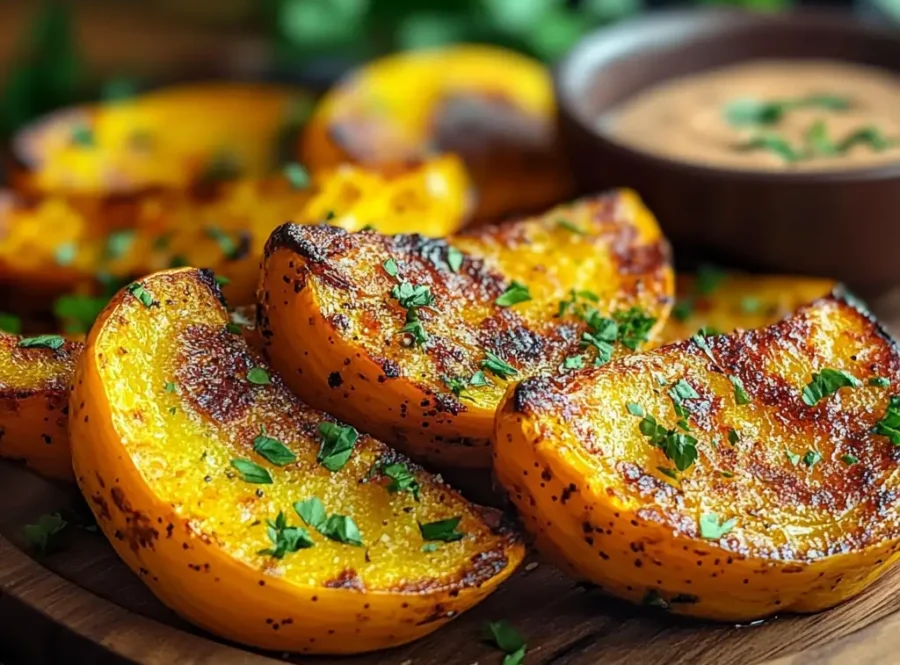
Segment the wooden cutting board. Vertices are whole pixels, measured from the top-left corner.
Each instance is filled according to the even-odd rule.
[[[27,553],[20,530],[44,513],[80,506],[81,501],[74,487],[50,483],[13,464],[0,463],[0,485],[3,489],[0,520],[0,642],[20,662],[36,665],[66,663],[168,665],[271,665],[278,662],[360,665],[500,665],[503,655],[480,640],[484,621],[506,619],[528,640],[527,665],[636,665],[662,663],[669,665],[794,665],[817,663],[883,665],[900,663],[900,569],[894,570],[863,595],[829,611],[813,616],[781,616],[746,626],[686,620],[619,602],[582,586],[534,558],[488,600],[439,631],[419,642],[392,650],[350,658],[302,657],[258,652],[230,644],[191,626],[162,605],[118,559],[101,534],[78,528],[66,529],[60,551],[36,558]],[[900,332],[900,291],[871,303],[883,319]],[[221,598],[223,603],[240,603],[240,598]]]

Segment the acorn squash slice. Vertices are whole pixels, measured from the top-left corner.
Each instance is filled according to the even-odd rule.
[[[82,349],[81,342],[67,341],[57,335],[43,335],[28,337],[0,334],[0,457],[21,461],[38,473],[51,478],[69,480],[73,478],[67,423],[69,387],[73,376],[75,362]]]
[[[499,226],[482,227],[439,241],[412,235],[349,234],[326,227],[286,225],[275,231],[266,246],[258,321],[268,355],[289,386],[304,400],[403,450],[406,454],[445,467],[489,467],[493,415],[509,381],[545,372],[562,373],[635,349],[661,329],[672,303],[673,282],[667,246],[653,217],[632,192],[623,191],[552,209],[543,216]]]
[[[569,375],[529,378],[508,391],[497,415],[493,470],[543,551],[570,573],[628,601],[668,607],[673,612],[728,621],[748,621],[779,612],[812,612],[831,607],[863,591],[891,567],[900,555],[900,519],[895,498],[900,488],[900,359],[896,345],[871,317],[831,295],[766,328],[729,335],[695,338]]]
[[[385,172],[396,172],[435,154],[452,153],[462,156],[478,191],[477,218],[482,220],[538,210],[568,198],[575,191],[555,134],[555,104],[549,72],[541,63],[508,50],[489,46],[460,45],[384,57],[350,73],[324,96],[303,132],[301,160],[315,170],[334,168],[347,161]]]
[[[356,653],[401,644],[428,634],[482,599],[511,574],[523,557],[523,545],[497,512],[470,504],[443,483],[382,444],[300,403],[231,326],[216,283],[207,271],[184,269],[151,275],[120,291],[94,325],[76,370],[70,422],[75,476],[102,529],[122,559],[164,603],[191,621],[226,639],[271,650],[310,653]]]

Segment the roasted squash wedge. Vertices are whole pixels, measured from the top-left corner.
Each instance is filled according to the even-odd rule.
[[[517,53],[495,47],[464,45],[390,56],[368,64],[347,76],[321,100],[303,134],[301,159],[314,170],[333,168],[347,161],[390,172],[402,171],[431,154],[448,152],[462,155],[479,192],[477,218],[490,219],[516,212],[533,212],[570,197],[574,188],[554,136],[554,101],[549,73],[540,63]]]
[[[281,142],[286,133],[296,133],[312,106],[312,94],[303,90],[263,83],[197,83],[174,87],[120,101],[64,109],[34,122],[14,136],[12,147],[18,168],[13,169],[13,181],[19,189],[30,192],[99,195],[133,193],[152,187],[183,189],[202,181],[264,176],[283,159]]]
[[[263,246],[273,228],[290,219],[302,223],[325,222],[354,231],[369,225],[389,233],[412,231],[440,237],[459,229],[468,216],[469,187],[463,167],[454,156],[434,160],[393,179],[347,166],[321,177],[314,177],[310,186],[297,187],[284,177],[241,181],[183,191],[165,190],[132,197],[21,197],[7,191],[0,204],[0,279],[7,287],[30,295],[41,293],[48,297],[86,284],[80,291],[95,292],[111,279],[118,282],[173,266],[190,264],[208,267],[229,281],[223,289],[232,304],[253,303]]]
[[[758,328],[770,325],[804,305],[831,292],[837,284],[830,279],[776,275],[757,275],[724,272],[710,268],[693,275],[678,275],[676,282],[677,301],[658,342],[665,344],[688,339],[700,329],[718,333]]]
[[[496,511],[472,505],[443,483],[382,444],[300,403],[241,337],[228,328],[229,318],[211,273],[184,268],[147,277],[119,293],[93,326],[75,373],[70,425],[76,478],[101,527],[120,556],[164,603],[191,621],[229,640],[272,650],[312,653],[356,653],[404,643],[429,633],[481,600],[512,573],[523,557],[523,545]]]
[[[305,400],[402,449],[406,454],[444,466],[489,467],[493,415],[509,380],[546,372],[569,371],[638,347],[661,328],[671,305],[673,284],[667,245],[653,218],[633,193],[624,191],[555,208],[541,217],[499,226],[482,227],[441,241],[408,235],[388,237],[375,233],[348,234],[329,227],[286,225],[275,231],[266,246],[258,320],[269,357],[291,388]]]
[[[900,359],[896,345],[870,317],[839,298],[826,297],[766,329],[684,341],[574,374],[529,378],[509,390],[497,414],[493,469],[542,549],[573,574],[629,601],[667,607],[674,612],[727,621],[751,620],[778,612],[812,612],[828,608],[861,592],[892,566],[900,555],[900,521],[894,499],[900,487]]]
[[[57,479],[71,479],[73,475],[67,428],[68,396],[76,359],[81,354],[82,344],[53,336],[43,336],[27,338],[12,335],[0,334],[0,457],[21,461],[40,474]]]

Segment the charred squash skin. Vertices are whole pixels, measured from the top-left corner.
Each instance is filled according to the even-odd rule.
[[[480,220],[539,210],[570,197],[575,190],[554,134],[555,106],[549,73],[543,65],[522,55],[495,47],[464,45],[384,57],[348,75],[322,98],[303,134],[301,160],[314,169],[330,169],[348,161],[386,172],[396,172],[436,153],[453,153],[462,156],[475,182],[479,197],[476,217]]]
[[[709,353],[693,341],[685,341],[568,376],[530,378],[509,390],[497,414],[494,471],[541,548],[571,573],[631,602],[667,606],[672,612],[727,621],[751,620],[778,612],[816,612],[857,595],[890,568],[900,556],[900,524],[896,510],[898,449],[887,437],[871,432],[900,386],[900,357],[896,346],[873,319],[838,298],[828,296],[766,329],[705,338]],[[669,391],[678,379],[686,381],[700,397],[682,401],[689,411],[689,433],[697,439],[698,460],[674,479],[658,471],[674,465],[638,428],[642,418],[631,413],[626,404],[635,403],[666,428],[677,428]],[[847,371],[862,381],[858,387],[844,387],[810,407],[800,396],[813,374],[826,368]],[[720,524],[734,518],[733,529],[703,534],[699,520],[710,513]],[[739,377],[751,401],[739,406],[729,375]],[[867,384],[873,376],[889,379],[889,387]]]
[[[556,208],[540,217],[495,227],[483,227],[443,240],[365,233],[347,234],[331,228],[285,225],[274,232],[267,245],[260,292],[259,325],[268,356],[292,389],[306,401],[401,449],[412,457],[446,467],[489,467],[493,415],[509,379],[482,367],[489,351],[513,367],[520,378],[548,371],[557,372],[567,357],[582,355],[585,366],[594,362],[594,350],[580,347],[587,323],[569,311],[560,317],[560,303],[570,297],[572,289],[594,291],[600,313],[620,312],[636,306],[655,320],[650,336],[661,328],[671,305],[673,282],[667,245],[652,217],[633,193],[624,191]],[[400,283],[427,286],[435,302],[417,311],[429,339],[421,344],[402,330],[409,314],[390,293]],[[531,300],[503,308],[495,302],[515,281],[528,286]],[[467,385],[461,395],[452,391],[453,380],[467,382],[481,370],[484,385]],[[392,259],[398,276],[392,276],[384,265]],[[454,272],[451,249],[462,261]]]
[[[428,634],[485,597],[516,568],[523,556],[523,545],[496,511],[471,505],[429,473],[407,463],[420,488],[418,502],[410,491],[391,492],[379,464],[407,461],[379,442],[361,434],[347,462],[333,473],[316,460],[322,443],[318,426],[334,420],[301,404],[270,369],[265,372],[267,382],[250,378],[252,368],[266,368],[261,358],[225,326],[229,319],[212,276],[203,270],[185,269],[155,274],[140,281],[144,302],[127,289],[117,295],[94,325],[77,368],[71,400],[71,430],[76,481],[117,553],[163,602],[193,622],[227,639],[266,649],[307,653],[356,653],[398,645]],[[290,526],[303,526],[291,504],[314,497],[321,499],[327,512],[352,517],[361,532],[362,547],[330,540],[311,527],[305,527],[315,545],[277,558],[261,551],[272,546],[265,524],[283,510]],[[460,515],[462,538],[425,552],[417,523],[428,523]],[[282,442],[298,459],[279,468],[254,452],[254,439],[263,433]],[[248,483],[229,463],[236,458],[250,459],[270,473],[272,484]]]
[[[831,292],[838,285],[832,280],[817,278],[775,275],[755,275],[736,273],[726,273],[707,287],[694,275],[678,275],[676,280],[677,302],[659,338],[659,344],[667,344],[688,339],[699,330],[704,328],[722,333],[759,328],[771,325],[806,304]]]
[[[239,305],[254,303],[263,246],[271,231],[286,220],[315,224],[324,222],[353,231],[369,225],[386,233],[411,232],[440,236],[457,231],[468,217],[468,182],[461,164],[453,157],[436,159],[393,179],[346,166],[327,176],[314,177],[311,186],[298,189],[283,177],[213,184],[183,190],[154,190],[131,196],[107,197],[24,197],[8,192],[0,196],[0,280],[10,289],[47,300],[80,284],[82,291],[97,291],[98,274],[123,280],[186,263],[208,267],[230,281],[223,287],[229,302]]]
[[[263,177],[279,164],[282,138],[304,120],[314,102],[311,94],[305,90],[259,83],[201,83],[169,88],[119,101],[71,108],[54,112],[20,131],[13,139],[13,150],[17,163],[11,175],[18,190],[32,193],[89,195],[131,194],[155,187],[185,189],[210,178]]]
[[[67,341],[59,349],[18,347],[21,337],[10,335],[0,334],[0,457],[21,461],[38,473],[54,479],[71,480],[73,476],[67,427],[68,417],[68,390],[74,371],[75,360],[81,353],[82,343]]]

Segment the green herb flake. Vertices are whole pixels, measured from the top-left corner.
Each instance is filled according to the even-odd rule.
[[[727,436],[729,443],[733,446],[740,442],[740,438],[739,434],[734,428],[729,428],[728,434]]]
[[[54,301],[53,308],[54,315],[61,323],[65,331],[72,334],[87,333],[108,302],[108,298],[77,294],[63,294]]]
[[[429,541],[455,542],[463,538],[465,534],[457,531],[457,527],[461,521],[461,516],[454,517],[423,524],[419,522],[419,529],[423,540]]]
[[[225,327],[228,333],[238,335],[242,334],[241,326],[233,322],[228,322]]]
[[[325,522],[320,531],[325,536],[334,541],[359,547],[363,546],[362,536],[356,524],[351,517],[337,514],[332,514]]]
[[[501,379],[508,379],[517,375],[518,371],[498,356],[489,351],[485,351],[486,357],[481,363],[481,368],[492,373]]]
[[[22,322],[19,317],[9,313],[0,312],[0,331],[12,334],[20,334],[22,327]]]
[[[519,303],[532,300],[528,287],[517,281],[513,281],[499,297],[495,300],[495,304],[501,307],[509,307]]]
[[[505,620],[494,622],[486,622],[483,628],[484,638],[504,652],[508,654],[514,653],[526,646],[525,642],[521,635]]]
[[[695,304],[693,298],[686,298],[678,301],[672,309],[672,316],[679,321],[684,322],[688,320],[694,311]]]
[[[264,427],[261,427],[261,433],[253,440],[253,451],[271,463],[279,467],[288,465],[296,461],[297,457],[283,442],[267,435]]]
[[[413,285],[407,282],[403,282],[394,286],[391,291],[391,297],[397,300],[400,306],[405,309],[416,308],[430,306],[434,303],[434,297],[427,286],[421,285]]]
[[[858,463],[859,459],[855,456],[851,454],[843,454],[840,459],[847,465],[851,466]]]
[[[383,262],[383,267],[386,273],[392,277],[396,278],[399,272],[397,264],[393,258],[389,258]]]
[[[644,311],[636,307],[633,307],[627,311],[615,313],[613,316],[618,325],[618,339],[624,346],[633,351],[637,350],[640,345],[648,340],[649,333],[657,319],[647,315]]]
[[[390,479],[391,483],[387,487],[388,491],[392,493],[407,492],[413,495],[414,499],[418,502],[419,498],[420,486],[415,476],[409,469],[406,464],[396,462],[381,467],[380,471],[383,476]]]
[[[45,554],[56,550],[59,545],[59,535],[66,527],[68,523],[63,519],[59,513],[42,514],[34,524],[25,525],[22,530],[22,535],[33,550],[38,553]]]
[[[77,252],[77,248],[76,244],[71,242],[58,245],[54,251],[54,258],[57,264],[61,266],[69,266],[74,262]]]
[[[420,551],[424,553],[430,553],[435,552],[438,548],[437,543],[429,542],[430,543],[425,543],[421,546]]]
[[[469,381],[468,385],[472,387],[479,387],[491,385],[491,383],[483,371],[478,371],[473,374]]]
[[[838,149],[840,153],[845,153],[857,145],[865,145],[877,153],[900,144],[900,140],[896,139],[889,139],[877,128],[873,126],[866,126],[855,131],[845,137],[838,145]]]
[[[632,415],[640,417],[644,417],[646,415],[644,410],[642,406],[636,403],[630,402],[626,404],[627,411]]]
[[[736,519],[733,518],[720,523],[720,519],[718,515],[714,513],[706,513],[701,516],[699,522],[701,537],[705,539],[716,540],[732,531],[736,523]]]
[[[661,595],[657,589],[649,589],[642,600],[642,605],[646,607],[651,607],[665,610],[669,610],[669,604]]]
[[[226,232],[216,227],[208,227],[205,231],[207,236],[213,240],[218,244],[220,250],[225,258],[230,261],[239,260],[245,253],[244,248],[233,238]]]
[[[95,146],[95,137],[92,128],[85,124],[79,123],[72,129],[71,136],[72,143],[81,147],[87,148],[91,148]]]
[[[170,381],[165,383],[164,387],[164,391],[167,393],[176,393],[177,391],[177,387],[175,383]]]
[[[738,144],[734,147],[740,151],[755,151],[762,150],[770,152],[781,158],[785,163],[793,163],[798,161],[803,158],[803,153],[795,148],[784,138],[775,134],[765,134],[754,137],[747,141]]]
[[[177,406],[170,406],[167,411],[169,414],[170,415],[175,415],[177,412]]]
[[[342,468],[349,459],[359,438],[359,434],[356,429],[350,426],[344,426],[328,421],[324,421],[319,424],[319,433],[323,441],[317,456],[318,462],[331,471],[336,472]]]
[[[215,275],[215,282],[220,288],[226,286],[232,282],[228,277],[221,275]]]
[[[564,370],[569,370],[582,369],[584,366],[584,361],[583,356],[579,355],[575,355],[573,356],[569,356],[565,358],[561,368]]]
[[[320,531],[324,526],[327,520],[327,515],[322,501],[318,497],[314,497],[301,501],[295,502],[293,505],[295,511],[306,524],[317,531]]]
[[[823,459],[821,454],[817,451],[813,450],[808,450],[803,457],[803,461],[806,466],[811,468]]]
[[[268,520],[267,534],[274,547],[260,551],[259,555],[270,556],[277,559],[281,559],[288,553],[293,553],[306,548],[313,547],[314,543],[306,530],[301,527],[288,526],[286,517],[281,510],[274,521]]]
[[[884,416],[878,421],[872,431],[873,433],[887,437],[890,442],[896,446],[900,446],[900,396],[895,395],[890,398],[889,403]]]
[[[709,264],[703,264],[698,267],[694,289],[698,295],[709,296],[720,287],[727,276],[726,272],[717,266]]]
[[[831,139],[828,133],[827,125],[824,120],[819,120],[810,125],[804,135],[804,140],[807,151],[807,156],[816,156],[825,157],[834,156],[840,153],[840,148]]]
[[[464,260],[464,255],[461,251],[454,247],[448,245],[447,254],[447,264],[453,273],[459,273]]]
[[[763,308],[763,304],[760,299],[752,296],[743,297],[740,303],[740,308],[743,314],[757,314],[761,312]]]
[[[751,401],[745,390],[742,380],[738,376],[732,375],[728,375],[728,379],[733,384],[735,401],[737,405],[747,405]]]
[[[889,379],[885,377],[873,377],[868,380],[868,385],[876,387],[888,387],[892,384]]]
[[[17,346],[23,348],[48,348],[53,350],[57,350],[63,346],[65,342],[64,338],[58,335],[38,335],[38,336],[23,338],[19,340]]]
[[[257,385],[269,385],[271,382],[271,378],[267,370],[262,367],[256,366],[250,369],[247,373],[247,380],[251,383]]]
[[[823,399],[835,393],[842,387],[858,387],[863,384],[860,380],[845,371],[826,368],[818,373],[813,373],[811,382],[802,390],[802,401],[809,406],[813,406]]]
[[[725,478],[729,479],[734,477],[734,473],[730,471],[724,470],[720,470],[720,475]]]
[[[785,450],[785,454],[790,463],[794,466],[798,466],[801,460],[801,456],[789,450]]]
[[[661,473],[674,480],[678,480],[678,475],[676,470],[668,467],[658,466],[655,468]]]
[[[557,225],[561,228],[578,235],[586,235],[586,231],[572,222],[568,220],[564,219],[557,220]]]
[[[308,172],[301,163],[291,162],[284,165],[282,171],[285,178],[290,184],[293,189],[298,190],[306,189],[310,184],[311,180]]]
[[[267,469],[250,460],[241,458],[236,458],[231,460],[231,465],[240,475],[245,482],[256,484],[272,484],[273,481]]]
[[[688,434],[668,429],[658,424],[655,418],[650,415],[645,415],[639,425],[640,432],[648,438],[653,446],[661,449],[667,458],[673,462],[678,471],[685,471],[695,462],[698,456],[697,446],[697,439]]]
[[[149,308],[160,303],[154,300],[150,293],[138,282],[134,282],[127,287],[128,292],[140,301],[145,307]]]

